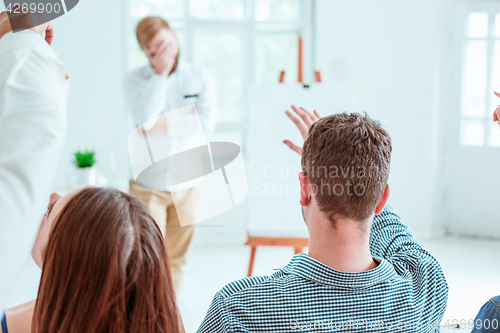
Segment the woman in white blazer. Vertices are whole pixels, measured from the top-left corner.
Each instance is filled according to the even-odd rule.
[[[10,296],[9,292],[13,284],[19,277],[21,267],[25,262],[18,258],[29,258],[39,224],[59,161],[65,135],[65,118],[67,91],[68,84],[64,66],[50,46],[53,36],[53,28],[51,22],[26,30],[13,33],[6,11],[0,14],[0,309],[4,308]]]

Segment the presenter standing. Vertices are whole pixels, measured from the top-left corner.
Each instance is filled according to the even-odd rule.
[[[168,144],[165,148],[167,156],[179,153],[189,148],[190,138],[182,135],[182,121],[171,125],[165,118],[159,117],[155,124],[148,127],[145,123],[154,118],[171,111],[194,104],[197,110],[201,126],[205,134],[212,133],[216,125],[218,109],[216,84],[212,76],[205,70],[188,62],[179,59],[179,50],[176,35],[167,22],[159,17],[146,17],[138,23],[136,31],[137,39],[142,50],[149,59],[149,64],[133,71],[126,76],[124,86],[126,103],[136,125],[143,127],[149,139],[159,136],[166,137]],[[195,229],[193,223],[197,221],[200,213],[203,194],[203,185],[198,182],[187,182],[183,186],[181,195],[176,194],[175,206],[169,187],[160,182],[143,181],[130,181],[130,193],[146,203],[164,235],[172,273],[174,288],[178,292],[182,277],[182,271]],[[182,227],[179,221],[179,215],[192,221],[183,221],[183,225],[190,225]],[[162,169],[158,169],[158,179],[163,179]]]

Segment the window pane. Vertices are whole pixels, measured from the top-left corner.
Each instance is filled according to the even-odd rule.
[[[489,136],[488,143],[491,146],[496,147],[500,147],[500,126],[495,122],[496,123],[491,123],[490,126]]]
[[[461,124],[460,139],[462,145],[469,146],[480,146],[484,145],[484,136],[485,136],[484,132],[485,130],[484,121],[480,120],[462,120]]]
[[[198,64],[210,72],[215,78],[217,84],[220,112],[219,120],[226,121],[240,120],[242,105],[242,42],[240,36],[234,33],[196,33],[194,37],[194,62]]]
[[[468,37],[479,38],[483,38],[488,36],[488,17],[487,13],[471,13],[469,17],[468,28]]]
[[[496,16],[495,31],[495,36],[500,38],[500,14],[499,12]]]
[[[302,0],[255,0],[255,19],[259,21],[274,20],[284,21],[289,20],[299,20],[301,16]]]
[[[462,116],[469,116],[484,117],[486,107],[485,103],[487,76],[487,41],[469,41],[466,45],[465,63],[463,75],[462,111]]]
[[[130,38],[131,38],[130,44],[131,49],[129,63],[129,68],[130,70],[138,68],[147,64],[148,64],[148,60],[146,56],[142,50],[141,50],[136,38],[135,34],[131,34]]]
[[[255,68],[256,76],[256,84],[278,83],[280,72],[285,70],[285,82],[290,83],[297,82],[298,52],[298,32],[279,32],[275,33],[258,33],[255,40],[256,64]]]
[[[242,19],[244,16],[244,0],[190,0],[191,11],[192,15],[198,18],[213,19]]]
[[[500,92],[500,41],[496,41],[494,45],[493,66],[491,78],[492,90]],[[491,109],[490,115],[496,107],[500,104],[500,100],[497,96],[490,92],[488,92],[491,99],[490,107]]]
[[[157,15],[164,17],[168,19],[177,18],[181,18],[184,14],[184,0],[131,0],[131,12],[133,17],[140,18],[147,16]]]
[[[176,30],[176,32],[178,43],[180,55],[180,58],[183,58],[183,53],[184,55],[187,49],[187,41],[186,34],[184,30]]]

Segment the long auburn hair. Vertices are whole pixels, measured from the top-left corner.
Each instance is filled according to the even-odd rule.
[[[87,187],[75,195],[62,210],[53,227],[44,255],[42,275],[32,325],[32,331],[38,333],[105,333],[126,333],[130,332],[163,333],[174,333],[183,332],[181,320],[175,301],[175,297],[166,250],[161,232],[145,206],[141,201],[121,191],[105,188]]]

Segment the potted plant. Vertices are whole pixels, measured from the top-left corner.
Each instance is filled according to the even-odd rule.
[[[95,151],[91,150],[87,150],[83,151],[79,150],[74,153],[75,160],[74,161],[77,168],[77,178],[78,186],[95,185],[96,181],[96,174],[94,166],[96,162],[95,155]]]

